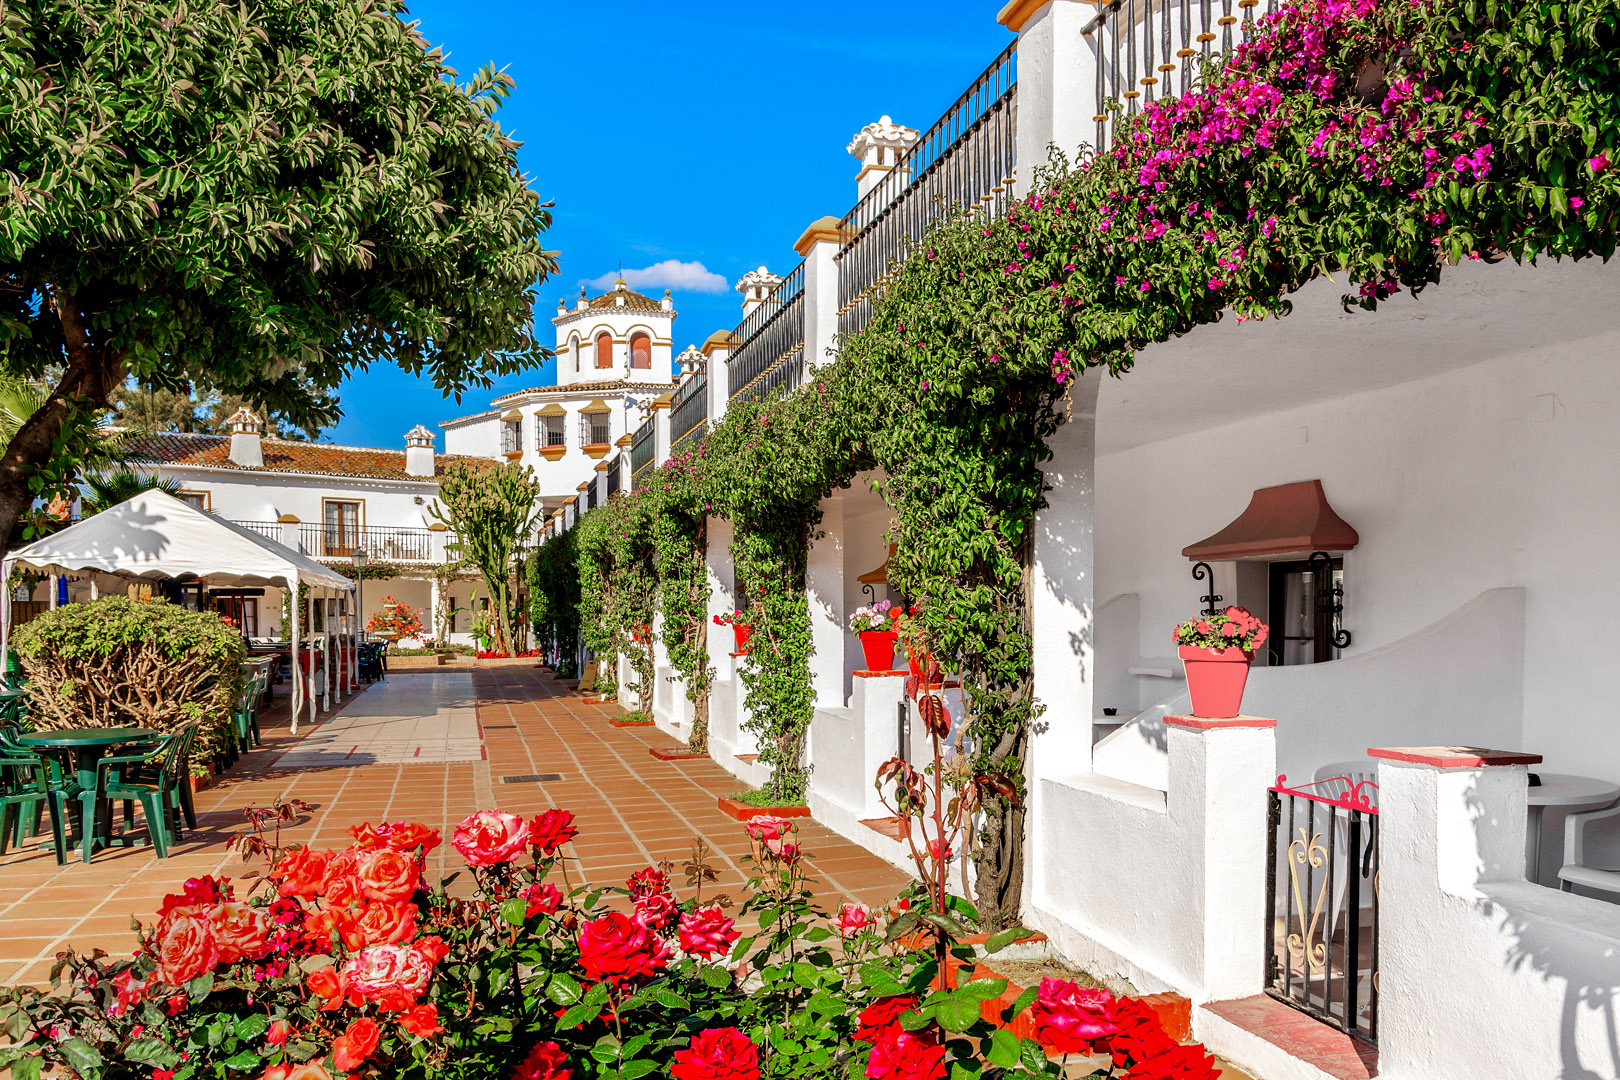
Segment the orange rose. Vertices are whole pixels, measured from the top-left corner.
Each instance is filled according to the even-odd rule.
[[[332,1075],[318,1062],[312,1061],[299,1064],[268,1066],[260,1080],[333,1080]]]
[[[340,930],[346,945],[353,950],[370,945],[393,944],[410,939],[416,931],[417,906],[413,903],[397,901],[379,901],[368,906],[357,919]]]
[[[416,891],[420,876],[416,858],[388,848],[377,848],[367,852],[357,867],[358,876],[367,897],[373,900],[406,900]]]
[[[440,1034],[444,1030],[439,1022],[436,1007],[431,1004],[421,1004],[404,1011],[399,1017],[400,1026],[409,1033],[425,1038]]]
[[[342,1004],[343,994],[342,982],[336,969],[331,967],[323,967],[309,973],[306,977],[306,986],[312,995],[325,999],[320,1007],[323,1012],[338,1008]]]
[[[232,963],[244,959],[260,959],[268,950],[266,939],[269,929],[268,921],[264,911],[241,903],[227,902],[216,906],[209,915],[219,948],[219,963]]]
[[[301,896],[314,896],[320,893],[331,856],[330,852],[300,849],[283,856],[270,871],[268,876],[279,883],[278,891],[282,897]]]
[[[441,844],[441,833],[420,823],[400,823],[392,826],[384,838],[387,846],[396,851],[408,852],[420,847],[424,853],[430,852]]]
[[[363,1017],[352,1022],[345,1033],[333,1041],[333,1061],[340,1070],[351,1071],[359,1067],[376,1050],[381,1030],[373,1019]]]
[[[179,986],[211,969],[220,961],[220,948],[210,918],[191,915],[182,915],[164,920],[160,925],[154,945],[158,956],[157,976],[161,981]]]

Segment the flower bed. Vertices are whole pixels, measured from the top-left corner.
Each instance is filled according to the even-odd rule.
[[[271,849],[272,869],[238,896],[229,881],[200,877],[164,900],[154,925],[140,927],[131,959],[64,952],[57,965],[65,993],[0,988],[0,1020],[11,1037],[0,1058],[20,1080],[37,1080],[43,1069],[93,1080],[241,1076],[269,1080],[323,1080],[367,1076],[578,1080],[668,1075],[678,1080],[761,1080],[765,1077],[865,1076],[871,1080],[928,1080],[979,1073],[987,1062],[1011,1074],[1057,1077],[1071,1055],[1110,1054],[1116,1076],[1214,1080],[1213,1061],[1198,1046],[1178,1046],[1143,1003],[1049,979],[1001,1008],[1006,979],[943,976],[932,952],[937,937],[951,938],[964,903],[938,912],[919,896],[901,901],[887,921],[858,903],[825,912],[808,887],[811,864],[792,823],[778,818],[749,823],[751,878],[740,905],[706,887],[718,877],[700,843],[684,867],[684,897],[675,893],[668,863],[636,872],[619,888],[571,882],[560,853],[578,832],[570,812],[552,809],[530,820],[497,811],[476,812],[459,825],[451,842],[469,865],[474,888],[467,899],[423,882],[423,864],[442,838],[421,824],[360,825],[344,850]],[[1028,1038],[1007,1029],[1020,1016],[1027,1020]],[[970,945],[951,946],[970,961]]]

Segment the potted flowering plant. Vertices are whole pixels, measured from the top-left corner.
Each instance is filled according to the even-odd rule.
[[[894,625],[901,616],[901,609],[886,599],[872,605],[858,607],[849,619],[850,630],[858,636],[862,646],[867,669],[871,671],[885,672],[893,669],[895,646],[899,634]]]
[[[1238,717],[1249,668],[1255,650],[1265,643],[1269,632],[1267,625],[1242,607],[1234,605],[1217,614],[1206,614],[1180,624],[1173,633],[1185,669],[1193,714],[1200,717],[1220,719]]]
[[[735,654],[744,654],[748,652],[748,644],[752,629],[747,620],[746,613],[738,611],[713,616],[713,623],[718,626],[730,625],[735,638]]]

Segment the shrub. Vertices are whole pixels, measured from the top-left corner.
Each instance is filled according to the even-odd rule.
[[[27,677],[26,691],[31,720],[40,729],[135,726],[168,732],[196,719],[203,721],[193,755],[204,760],[221,749],[240,694],[245,645],[240,632],[214,612],[188,610],[166,602],[108,596],[89,603],[67,605],[41,614],[14,632],[14,646]]]

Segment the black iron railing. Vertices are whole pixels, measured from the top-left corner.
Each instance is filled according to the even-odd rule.
[[[611,443],[611,414],[606,412],[582,414],[580,418],[580,446],[602,446]]]
[[[607,471],[607,487],[606,496],[610,497],[620,492],[621,488],[622,456],[621,459],[612,463]]]
[[[638,427],[633,435],[629,463],[632,488],[641,486],[644,482],[643,478],[650,470],[654,464],[656,415],[650,417]]]
[[[586,493],[586,510],[594,509],[597,505],[597,486],[593,479],[590,483]]]
[[[671,410],[671,420],[670,441],[672,450],[689,438],[699,439],[707,432],[708,392],[706,371],[700,371],[688,378],[676,389]]]
[[[1268,994],[1349,1033],[1374,1042],[1377,1038],[1379,889],[1377,784],[1366,778],[1338,777],[1290,789],[1282,776],[1269,791],[1268,866],[1265,974]]]
[[[1100,151],[1110,143],[1109,125],[1115,113],[1134,114],[1146,103],[1187,93],[1200,74],[1201,60],[1235,48],[1235,34],[1246,41],[1254,29],[1254,10],[1263,0],[1140,0],[1111,0],[1082,31],[1091,39],[1098,57],[1095,93],[1096,146]],[[1278,0],[1264,0],[1267,14],[1276,12]]]
[[[233,523],[278,542],[281,540],[281,523],[273,521],[234,520]]]
[[[857,202],[841,222],[841,245],[839,255],[839,333],[852,333],[864,326],[869,316],[871,299],[885,284],[891,265],[905,256],[931,223],[957,210],[984,207],[1000,213],[1010,199],[1015,155],[1017,55],[1015,44],[1007,47],[881,180]]]
[[[364,550],[370,562],[424,562],[439,561],[433,550],[433,531],[423,528],[399,527],[361,527],[353,525],[333,523],[329,524],[300,524],[299,529],[300,546],[304,554],[326,559],[348,559],[358,550]],[[446,532],[446,542],[454,542],[454,537]]]
[[[729,400],[751,400],[761,395],[756,386],[781,367],[802,367],[805,338],[804,265],[802,261],[776,287],[769,296],[744,318],[732,335],[732,350],[727,359]],[[795,375],[791,385],[797,385],[798,379]]]

